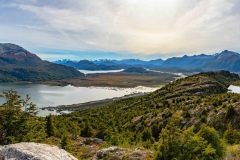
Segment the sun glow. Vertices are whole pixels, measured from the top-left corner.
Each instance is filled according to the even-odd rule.
[[[130,5],[137,8],[142,8],[144,10],[154,10],[152,11],[156,10],[160,11],[161,10],[168,10],[170,8],[175,8],[177,4],[177,0],[147,0],[149,1],[143,0],[131,0],[126,2],[128,2],[128,5]]]
[[[29,4],[18,0],[13,6],[9,0],[7,7],[2,6],[0,13],[4,12],[0,26],[1,36],[8,41],[21,42],[26,46],[36,46],[44,48],[68,49],[77,50],[92,50],[109,51],[125,53],[126,51],[136,54],[174,53],[187,52],[210,52],[227,49],[239,50],[240,30],[237,29],[240,23],[239,19],[240,13],[238,0],[100,0],[83,1],[75,0],[61,0],[66,6],[54,3],[43,3],[39,4],[38,1]],[[19,17],[23,17],[27,20],[19,20]],[[15,17],[16,11],[19,16]],[[14,24],[5,23],[10,21]]]

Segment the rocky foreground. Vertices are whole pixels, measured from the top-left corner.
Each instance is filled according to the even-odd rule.
[[[23,142],[25,143],[20,143],[2,146],[0,146],[0,160],[78,160],[70,154],[64,150],[59,148],[56,146],[44,144],[36,143],[27,143]],[[111,147],[107,148],[104,148],[96,152],[95,156],[90,159],[96,160],[107,159],[123,160],[122,159],[136,160],[140,160],[151,159],[154,157],[152,157],[153,153],[150,151],[144,150],[139,148],[134,150],[125,149],[117,147]],[[88,139],[91,141],[97,143],[101,143],[103,142],[98,139]]]
[[[19,144],[14,144],[3,146],[0,147],[0,160],[78,160],[70,154],[64,150],[59,148],[58,147],[45,144],[33,143],[17,143]]]

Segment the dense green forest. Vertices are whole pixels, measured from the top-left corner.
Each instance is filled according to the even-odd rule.
[[[19,97],[17,93],[13,91],[3,93],[2,96],[6,101],[0,108],[0,143],[5,144],[29,141],[54,144],[62,147],[80,159],[86,159],[91,157],[87,155],[80,154],[81,147],[77,146],[79,137],[97,137],[107,142],[101,147],[114,145],[128,148],[141,147],[153,151],[155,159],[164,160],[170,160],[174,159],[181,160],[207,160],[224,159],[230,151],[233,156],[239,157],[237,148],[240,141],[240,95],[228,92],[228,86],[239,80],[238,75],[223,71],[219,72],[214,72],[202,73],[177,80],[152,93],[144,96],[134,97],[117,101],[107,105],[59,116],[36,117],[36,106],[30,102],[30,97],[23,98]]]

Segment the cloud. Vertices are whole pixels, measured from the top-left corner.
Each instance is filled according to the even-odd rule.
[[[82,50],[93,50],[137,53],[141,55],[152,54],[157,54],[164,56],[171,53],[185,53],[214,52],[226,49],[230,49],[240,51],[240,46],[237,44],[240,40],[240,6],[237,0],[147,0],[100,0],[53,0],[50,2],[46,0],[39,1],[33,0],[27,0],[23,2],[19,0],[9,1],[0,0],[0,3],[8,4],[8,10],[4,12],[12,12],[18,10],[19,15],[25,14],[24,24],[18,23],[9,27],[8,24],[1,24],[0,27],[5,29],[0,31],[1,37],[8,37],[10,40],[21,39],[25,44],[34,43],[41,47],[46,46],[50,48]],[[9,21],[13,21],[19,17],[14,16],[10,17]],[[18,38],[14,37],[11,31],[15,32]],[[24,38],[23,33],[29,36]],[[0,12],[0,18],[4,14]],[[27,18],[34,16],[34,18]]]

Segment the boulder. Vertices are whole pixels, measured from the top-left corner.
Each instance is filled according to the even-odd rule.
[[[83,143],[87,145],[92,144],[101,144],[105,142],[101,139],[97,138],[85,138],[83,141]]]
[[[101,150],[99,150],[96,154],[96,158],[95,156],[94,160],[109,159],[121,160],[123,157],[125,153],[123,149],[118,147],[108,147],[110,148],[105,148]]]
[[[101,150],[99,150],[96,154],[96,156],[92,159],[95,160],[102,160],[106,159],[111,160],[140,160],[153,159],[153,153],[150,151],[139,148],[138,148],[134,150],[127,149],[116,147],[108,147],[110,148],[105,148]]]
[[[17,143],[19,144],[14,144],[2,146],[0,148],[0,159],[9,160],[78,160],[70,154],[64,150],[59,148],[56,146],[49,145],[45,144],[33,143]]]

